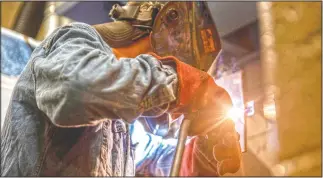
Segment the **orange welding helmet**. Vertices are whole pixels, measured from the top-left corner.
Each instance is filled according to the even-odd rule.
[[[143,37],[150,35],[151,44],[153,51],[160,56],[174,56],[180,60],[201,70],[205,71],[212,70],[216,62],[217,57],[221,50],[221,44],[218,32],[207,2],[201,1],[177,2],[155,2],[129,2],[122,6],[118,4],[114,5],[109,14],[114,20],[114,22],[96,25],[95,26],[106,42],[113,48],[119,48],[130,44]]]

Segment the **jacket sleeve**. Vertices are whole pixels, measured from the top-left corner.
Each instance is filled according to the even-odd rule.
[[[169,65],[164,65],[153,56],[146,54],[140,55],[135,58],[122,58],[118,60],[113,53],[111,48],[105,43],[95,29],[88,25],[80,23],[76,23],[62,27],[53,32],[51,36],[47,38],[35,52],[33,62],[33,72],[35,83],[36,102],[39,109],[44,112],[47,116],[56,126],[65,127],[77,127],[94,125],[106,119],[121,118],[130,123],[144,112],[152,108],[168,104],[176,100],[177,80],[177,75],[173,66]]]

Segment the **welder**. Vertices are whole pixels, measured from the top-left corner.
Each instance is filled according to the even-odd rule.
[[[206,4],[202,2],[170,2],[166,3],[150,2],[130,2],[123,6],[115,5],[110,14],[115,22],[92,26],[81,23],[75,23],[58,28],[35,49],[16,85],[9,105],[1,135],[1,176],[135,176],[135,143],[131,139],[131,125],[140,117],[157,117],[167,113],[174,115],[194,112],[196,115],[189,130],[189,136],[196,136],[189,139],[184,153],[180,176],[222,175],[227,172],[234,172],[239,169],[240,159],[240,148],[233,121],[224,118],[222,112],[231,107],[231,99],[226,91],[215,84],[213,79],[206,71],[213,63],[220,50],[220,42],[212,37],[217,33]],[[150,164],[149,159],[145,158],[146,164]],[[157,155],[158,149],[152,153]],[[154,157],[155,161],[162,157]],[[161,175],[156,173],[151,175]]]

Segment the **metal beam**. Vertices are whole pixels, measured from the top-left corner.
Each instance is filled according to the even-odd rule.
[[[240,57],[238,61],[237,60],[237,64],[240,68],[241,67],[245,65],[251,61],[254,60],[260,59],[259,52],[260,51],[256,51],[251,53],[250,53],[244,56]]]
[[[225,40],[223,40],[222,43],[222,48],[223,50],[235,55],[236,56],[242,56],[248,53],[248,50],[245,49],[235,44],[229,42]]]

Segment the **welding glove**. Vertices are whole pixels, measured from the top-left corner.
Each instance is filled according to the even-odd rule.
[[[234,122],[231,120],[225,120],[225,122],[221,123],[218,127],[212,130],[205,135],[198,136],[193,138],[190,143],[186,145],[184,153],[183,152],[182,163],[180,172],[180,176],[221,176],[227,173],[234,173],[238,171],[240,167],[241,159],[241,150],[239,142],[239,134],[235,130]]]
[[[194,113],[194,118],[190,117],[191,121],[191,127],[189,131],[189,135],[202,135],[211,130],[215,124],[225,118],[226,111],[232,106],[230,97],[226,91],[222,88],[215,84],[214,80],[211,76],[204,72],[187,64],[172,56],[161,57],[153,53],[149,53],[158,59],[165,62],[174,62],[176,66],[176,69],[179,82],[178,88],[177,99],[175,106],[171,107],[173,113],[179,112],[183,112],[185,116],[185,114],[190,113]]]

